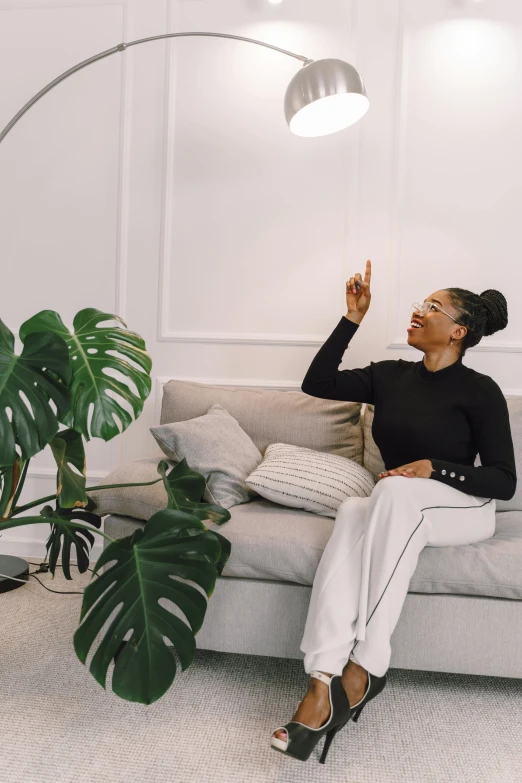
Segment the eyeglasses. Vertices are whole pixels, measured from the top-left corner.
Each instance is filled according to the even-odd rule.
[[[412,304],[410,312],[414,310],[419,313],[421,317],[425,316],[433,308],[439,310],[450,317],[457,323],[461,325],[464,325],[444,310],[443,308],[436,304],[428,301],[422,304],[416,303]]]

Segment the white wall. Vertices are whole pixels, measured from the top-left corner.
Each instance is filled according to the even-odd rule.
[[[76,63],[121,42],[175,31],[213,31],[258,38],[315,59],[340,56],[356,66],[365,80],[371,105],[362,122],[340,133],[317,139],[296,138],[287,128],[283,112],[284,91],[300,62],[265,48],[218,38],[188,38],[148,42],[104,59],[64,80],[23,117],[0,145],[1,318],[15,333],[23,321],[43,309],[56,309],[70,328],[76,311],[89,306],[117,314],[143,336],[153,360],[153,391],[140,418],[123,434],[108,443],[95,439],[87,444],[89,486],[123,461],[160,454],[148,428],[159,420],[162,381],[169,377],[298,388],[313,356],[345,311],[345,281],[372,259],[372,306],[342,365],[355,368],[385,358],[422,359],[405,341],[410,304],[438,288],[458,286],[477,291],[498,287],[509,301],[509,327],[467,351],[464,363],[492,376],[507,394],[522,390],[519,223],[522,206],[522,104],[522,4],[517,0],[285,0],[278,6],[262,0],[131,0],[124,2],[19,1],[0,4],[0,130],[40,88]],[[54,492],[54,464],[49,448],[33,459],[22,501]],[[47,526],[11,530],[2,536],[0,551],[27,555],[43,554]]]

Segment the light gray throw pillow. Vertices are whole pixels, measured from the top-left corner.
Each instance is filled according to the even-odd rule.
[[[217,403],[210,407],[205,415],[182,421],[153,426],[150,430],[162,450],[171,461],[179,462],[185,457],[190,468],[202,474],[207,482],[203,500],[227,509],[237,504],[247,502],[259,494],[254,489],[247,486],[244,479],[262,462],[262,454],[234,417],[222,406]]]

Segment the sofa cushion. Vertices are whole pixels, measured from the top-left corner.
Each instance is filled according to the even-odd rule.
[[[169,459],[178,462],[185,458],[191,469],[202,474],[206,481],[203,498],[205,502],[219,505],[227,509],[239,503],[247,502],[259,494],[244,481],[262,461],[263,457],[251,439],[240,426],[235,418],[219,404],[215,402],[209,409],[207,413],[189,420],[153,426],[150,430],[160,447]]]
[[[232,551],[223,571],[222,576],[276,580],[311,585],[324,549],[333,529],[335,520],[305,511],[277,505],[263,498],[258,498],[230,509],[231,519],[221,525],[211,522],[206,523],[208,528],[219,532],[232,542]],[[489,596],[522,600],[522,514],[516,510],[496,513],[496,531],[493,537],[474,544],[437,547],[423,547],[409,585],[409,592]],[[144,522],[120,515],[106,517],[104,530],[110,535],[117,538],[129,535]]]
[[[164,384],[160,423],[179,422],[205,414],[213,403],[219,403],[236,419],[244,431],[248,434],[262,454],[270,443],[281,442],[310,448],[350,458],[362,465],[363,453],[362,429],[360,423],[361,403],[319,399],[295,390],[282,391],[256,387],[222,386],[174,379]]]
[[[513,511],[522,511],[522,395],[505,395],[509,414],[511,431],[514,448],[517,476],[517,486],[514,496],[509,500],[496,499],[496,512]],[[378,474],[386,469],[379,450],[372,436],[372,427],[375,405],[366,403],[361,419],[363,435],[363,464],[377,480]],[[476,466],[482,465],[478,454],[475,462]]]

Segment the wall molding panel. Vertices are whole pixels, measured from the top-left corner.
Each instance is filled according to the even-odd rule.
[[[405,6],[415,0],[397,0],[397,39],[394,90],[394,112],[392,161],[391,224],[389,270],[390,292],[386,333],[386,347],[392,350],[410,348],[408,341],[400,336],[405,331],[399,324],[400,285],[403,278],[402,274],[403,268],[402,243],[404,224],[404,207],[405,179],[407,171],[405,134],[406,118],[409,99],[407,87],[407,80],[411,63],[409,32],[405,29],[404,14]],[[469,352],[522,353],[522,340],[490,340],[486,336],[477,346],[466,350]]]
[[[169,296],[173,271],[170,262],[172,257],[173,233],[171,222],[166,217],[171,214],[174,200],[174,177],[175,114],[174,106],[176,94],[176,56],[168,46],[166,57],[165,101],[164,105],[165,127],[165,161],[162,193],[161,235],[158,284],[157,331],[157,342],[166,342],[276,345],[293,346],[320,346],[326,338],[315,334],[264,333],[174,330],[168,327]],[[339,290],[344,286],[349,257],[355,257],[357,244],[358,172],[360,137],[360,126],[353,127],[349,142],[350,150],[346,160],[345,185],[346,208],[344,218],[344,252],[340,255]],[[361,0],[352,0],[349,49],[352,53],[352,61],[356,60],[358,4]],[[176,8],[186,0],[168,0],[166,31],[179,29]]]

